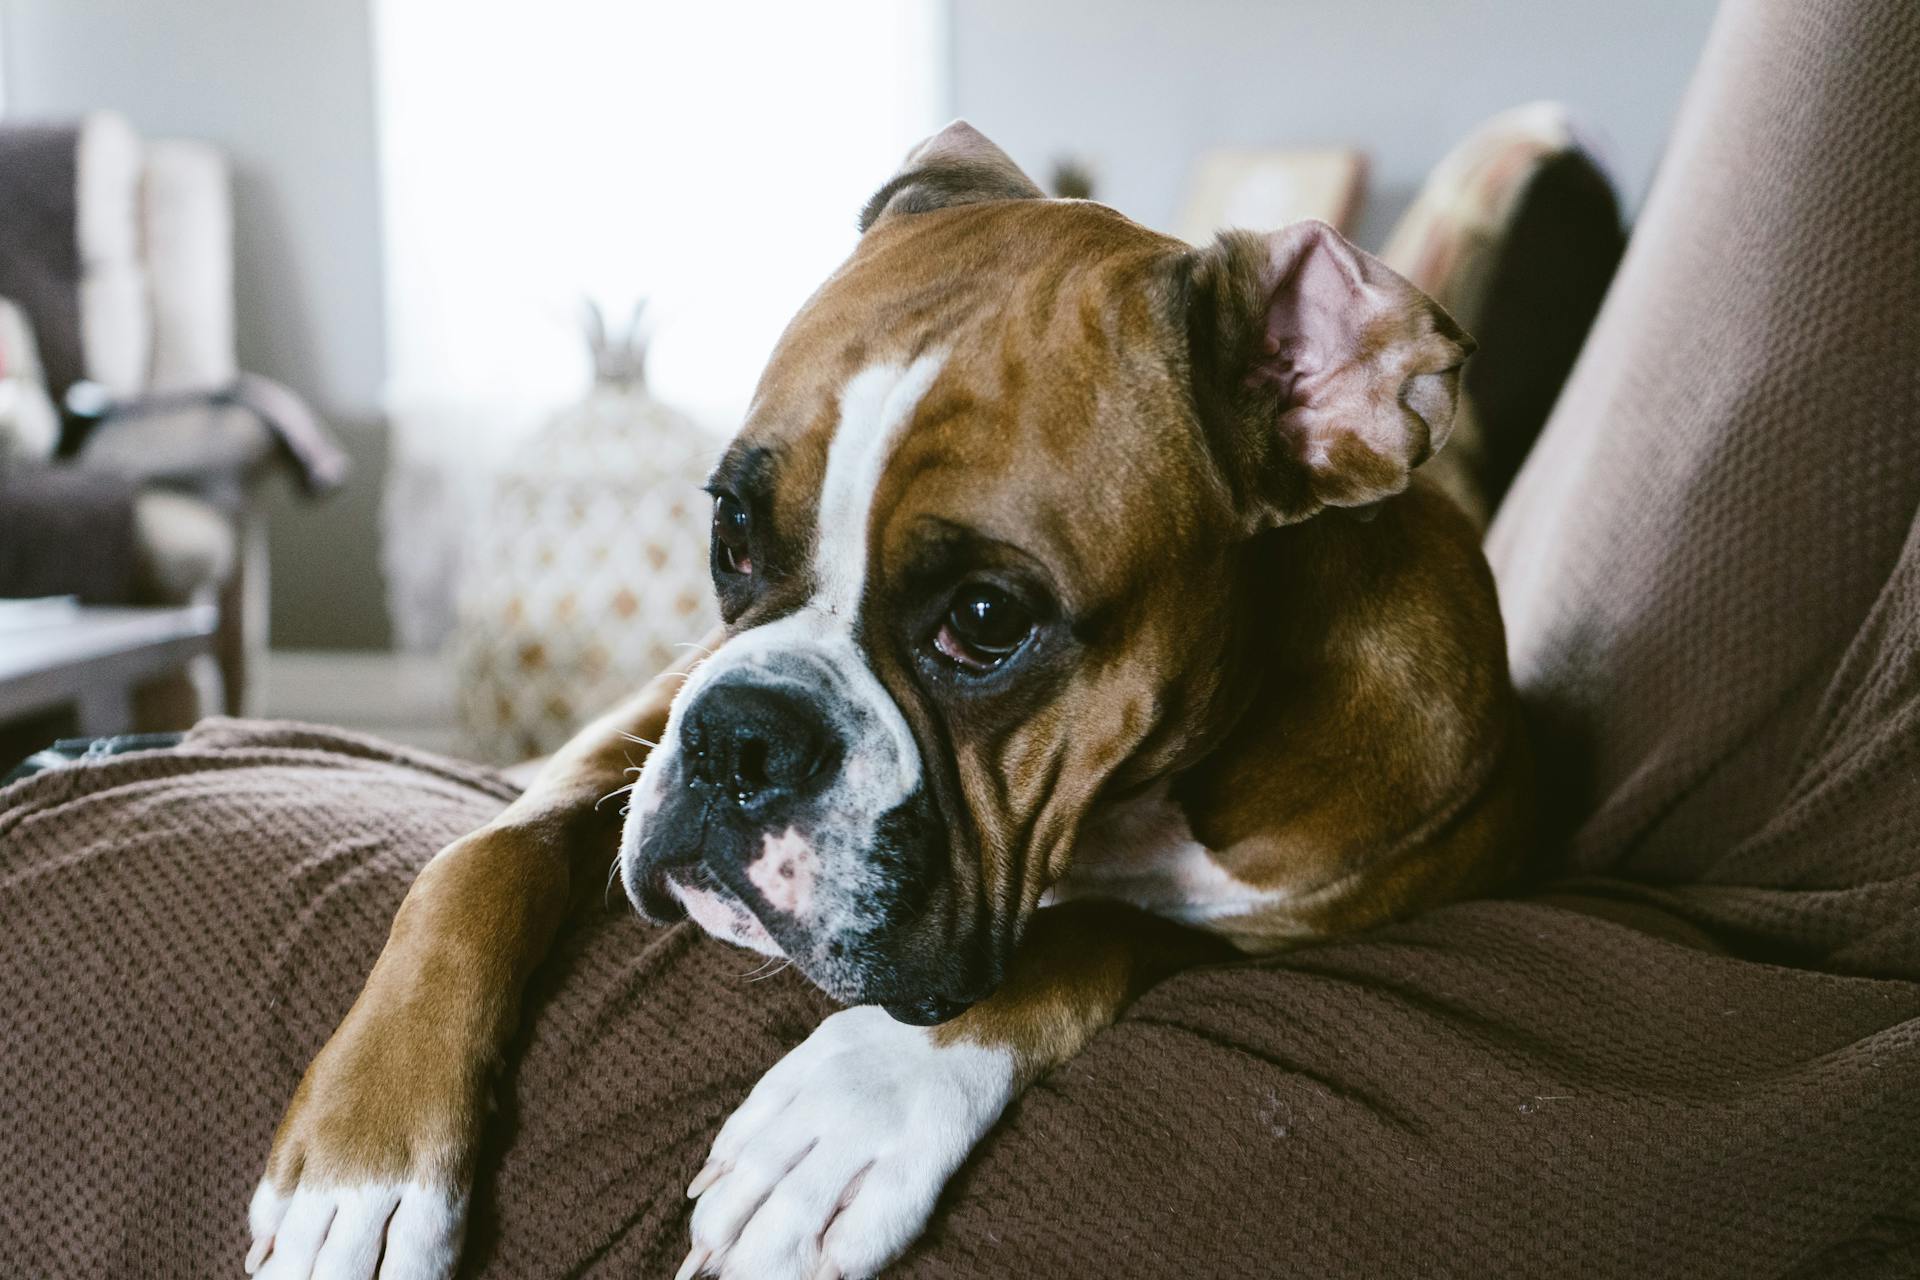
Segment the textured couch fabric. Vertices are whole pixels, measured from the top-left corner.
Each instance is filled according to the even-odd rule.
[[[1177,978],[1152,993],[1085,1053],[1030,1092],[963,1174],[927,1241],[891,1274],[912,1276],[1628,1275],[1632,1276],[1912,1275],[1920,992],[1910,983],[1776,967],[1733,955],[1626,883],[1593,882],[1530,900],[1465,904],[1364,939]],[[200,1276],[235,1271],[245,1245],[243,1209],[284,1099],[353,997],[423,856],[493,814],[511,792],[492,775],[339,732],[212,720],[176,750],[126,755],[36,776],[0,794],[0,917],[0,954],[11,983],[0,1024],[0,1275]],[[611,909],[590,910],[540,980],[476,1199],[467,1274],[503,1277],[668,1276],[686,1247],[686,1186],[719,1123],[765,1069],[829,1008],[791,972],[756,980],[759,960],[684,927],[653,931],[628,918],[616,895]],[[1912,963],[1911,929],[1885,944]]]
[[[1874,0],[1735,0],[1718,24],[1650,205],[1576,375],[1493,533],[1517,672],[1539,716],[1570,868],[1520,897],[1458,905],[1364,937],[1168,980],[1022,1100],[959,1176],[927,1236],[890,1276],[1441,1276],[1910,1277],[1920,1272],[1920,380],[1914,370],[1920,291],[1920,8]],[[0,1165],[0,1274],[206,1275],[236,1269],[245,1245],[244,1206],[284,1099],[357,990],[411,876],[430,851],[494,813],[510,793],[494,776],[338,733],[211,721],[180,747],[44,773],[0,793]],[[475,1199],[467,1272],[491,1277],[668,1276],[686,1246],[686,1186],[721,1119],[827,1006],[790,972],[755,979],[756,959],[681,928],[647,930],[616,902],[584,922],[541,974]]]

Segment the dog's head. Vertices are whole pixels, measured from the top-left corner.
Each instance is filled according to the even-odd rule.
[[[992,991],[1041,893],[1065,870],[1078,827],[1097,798],[1165,774],[1201,753],[1234,716],[1235,642],[1243,633],[1242,547],[1263,529],[1396,494],[1449,430],[1466,339],[1434,303],[1320,223],[1267,234],[1232,232],[1198,251],[1093,203],[1047,199],[1002,152],[962,123],[923,143],[865,208],[860,246],[791,322],[760,381],[746,423],[713,473],[712,573],[731,638],[682,685],[666,733],[637,784],[621,853],[628,893],[654,919],[689,914],[712,933],[791,960],[835,998],[882,1004],[903,1021],[938,1022]]]

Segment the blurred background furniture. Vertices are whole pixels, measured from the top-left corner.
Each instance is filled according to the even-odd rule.
[[[344,479],[344,457],[292,392],[238,371],[234,348],[232,227],[226,163],[216,148],[190,140],[145,141],[118,115],[101,111],[72,124],[0,124],[0,378],[0,521],[11,549],[0,552],[0,595],[73,594],[92,605],[213,606],[219,619],[211,656],[143,686],[134,700],[139,728],[181,727],[205,713],[245,707],[250,673],[266,644],[265,527],[258,500],[262,482],[276,469],[286,470],[308,494],[325,494]]]
[[[1191,243],[1204,245],[1222,227],[1273,228],[1306,218],[1320,219],[1351,236],[1365,197],[1367,165],[1364,153],[1354,148],[1287,149],[1247,149],[1213,148],[1200,155],[1188,180],[1187,195],[1173,231]]]
[[[94,738],[125,734],[135,726],[136,692],[184,669],[196,659],[210,653],[218,616],[215,605],[201,604],[178,608],[121,608],[78,605],[59,601],[0,601],[0,761],[20,760],[49,741],[73,735]]]
[[[1439,301],[1479,345],[1463,371],[1459,413],[1448,445],[1424,471],[1485,527],[1551,412],[1625,251],[1627,238],[1613,177],[1567,106],[1543,100],[1499,113],[1475,128],[1438,162],[1379,253],[1385,262]]]

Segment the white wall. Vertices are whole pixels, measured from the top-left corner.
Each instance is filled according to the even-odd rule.
[[[276,501],[273,511],[274,637],[300,646],[384,644],[386,625],[377,569],[375,503],[385,451],[379,407],[386,371],[372,45],[367,0],[0,0],[0,76],[9,118],[61,118],[102,107],[119,110],[146,136],[188,136],[211,140],[226,149],[234,169],[237,345],[241,367],[282,380],[314,401],[354,455],[357,471],[348,491],[321,505]]]
[[[1192,157],[1207,145],[1358,144],[1372,153],[1372,198],[1359,238],[1376,247],[1433,163],[1477,122],[1503,108],[1546,96],[1564,101],[1599,132],[1632,209],[1638,205],[1716,6],[1712,0],[1039,0],[953,0],[952,84],[955,108],[1043,180],[1052,158],[1071,151],[1094,165],[1100,199],[1153,226],[1168,227],[1179,207]]]

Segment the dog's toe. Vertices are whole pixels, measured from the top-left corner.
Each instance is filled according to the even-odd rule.
[[[890,1160],[876,1164],[850,1193],[847,1202],[832,1220],[822,1240],[816,1280],[822,1277],[866,1277],[875,1275],[913,1242],[931,1215],[945,1180],[919,1177]]]
[[[444,1280],[453,1273],[465,1205],[447,1192],[417,1183],[373,1182],[326,1186],[301,1185],[284,1194],[263,1180],[248,1210],[253,1240],[246,1260],[248,1273],[260,1280],[376,1280]]]
[[[1014,1094],[1012,1057],[1004,1050],[938,1043],[925,1028],[899,1024],[878,1008],[855,1008],[833,1015],[768,1074],[717,1137],[708,1165],[694,1179],[693,1247],[681,1277],[716,1273],[725,1280],[856,1280],[873,1275],[907,1247],[924,1226],[944,1184]]]

